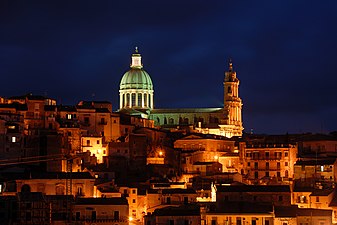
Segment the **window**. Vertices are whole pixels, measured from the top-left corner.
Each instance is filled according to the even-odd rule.
[[[288,162],[285,162],[285,166],[288,166]]]
[[[130,95],[128,92],[126,95],[126,106],[130,106]]]
[[[14,135],[11,139],[11,142],[14,143],[16,142],[16,137]]]
[[[96,211],[92,211],[92,220],[95,221],[96,219]]]
[[[250,162],[249,163],[248,161],[247,166],[250,167]]]
[[[258,179],[258,173],[257,170],[254,174],[255,179]]]
[[[265,157],[268,159],[270,155],[269,156],[269,152],[265,152]]]
[[[132,105],[130,106],[135,106],[136,104],[136,94],[134,93],[131,94],[132,101]]]
[[[119,220],[119,211],[114,211],[114,215],[113,213],[114,217],[114,220]]]
[[[136,190],[134,188],[132,191],[132,194],[136,194]]]
[[[256,218],[252,218],[252,222],[251,223],[252,225],[256,225],[257,223],[256,222]]]
[[[90,140],[86,140],[86,142],[87,146],[90,146]]]
[[[188,204],[188,197],[185,196],[184,199],[184,204]]]
[[[84,122],[85,124],[89,124],[90,120],[89,117],[84,117]]]
[[[277,162],[277,169],[280,170],[280,169],[281,165],[280,167],[280,162]]]
[[[236,224],[238,225],[242,225],[241,221],[241,217],[237,217],[236,220]]]
[[[211,220],[211,225],[216,225],[217,223],[215,222],[218,222],[214,219]]]
[[[142,106],[142,94],[140,93],[138,93],[138,99],[137,106],[143,107]]]
[[[146,94],[144,94],[144,106],[147,107],[148,105],[148,95]]]
[[[281,177],[281,176],[280,172],[277,172],[277,177]]]
[[[316,202],[319,202],[319,196],[316,196]]]
[[[97,140],[97,144],[100,144],[100,140]]]
[[[256,169],[257,171],[258,167],[258,162],[254,162],[254,169]]]
[[[31,219],[31,212],[26,212],[26,221],[31,221],[32,217]]]
[[[265,172],[265,176],[268,177],[269,177],[269,172]]]
[[[78,187],[77,190],[77,195],[82,196],[82,187]]]
[[[285,157],[288,157],[288,151],[285,151],[284,154]]]
[[[132,199],[132,203],[136,203],[136,199]]]
[[[171,204],[171,198],[169,197],[167,197],[166,202],[167,204]]]
[[[266,162],[266,170],[269,170],[269,162]]]
[[[76,212],[76,219],[74,220],[80,220],[80,212]]]
[[[26,203],[26,209],[31,209],[32,207],[32,203],[28,202],[30,203]]]

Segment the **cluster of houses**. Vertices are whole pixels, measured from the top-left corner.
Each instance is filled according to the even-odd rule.
[[[195,127],[185,123],[174,127],[157,127],[153,120],[121,111],[113,113],[111,103],[104,101],[82,101],[73,106],[58,105],[55,100],[47,97],[29,94],[7,98],[0,98],[0,217],[3,224],[59,224],[168,225],[328,225],[337,223],[337,194],[335,190],[337,175],[337,133],[323,134],[300,134],[266,135],[244,134],[240,137],[229,138],[212,134],[197,133]]]

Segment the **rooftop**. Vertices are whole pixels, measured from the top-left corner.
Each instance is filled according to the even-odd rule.
[[[263,192],[289,192],[290,194],[290,187],[287,185],[233,185],[229,186],[217,186],[217,192]]]

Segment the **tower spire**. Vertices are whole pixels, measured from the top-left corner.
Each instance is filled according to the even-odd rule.
[[[232,60],[233,59],[229,58],[229,72],[233,72],[233,67]]]

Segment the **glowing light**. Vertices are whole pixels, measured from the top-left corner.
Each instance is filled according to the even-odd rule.
[[[129,221],[133,221],[133,217],[129,217]]]
[[[214,157],[215,160],[218,160],[218,156],[216,154]]]
[[[163,154],[163,152],[161,150],[159,153],[159,156],[162,156]]]

